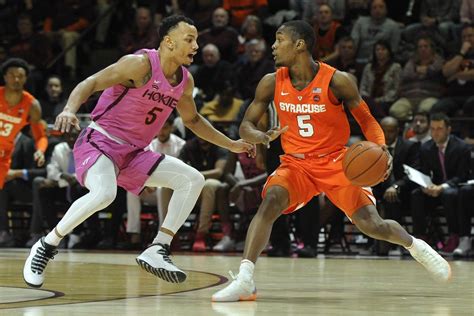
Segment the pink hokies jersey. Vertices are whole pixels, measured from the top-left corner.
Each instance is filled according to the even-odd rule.
[[[183,80],[176,86],[171,86],[162,72],[158,51],[153,49],[142,49],[135,54],[147,53],[151,66],[152,78],[143,86],[139,88],[128,88],[121,85],[115,85],[103,91],[96,106],[91,115],[93,120],[109,134],[137,147],[142,148],[148,146],[164,124],[166,120],[177,104],[182,95],[188,79],[188,73],[187,69],[181,66]]]

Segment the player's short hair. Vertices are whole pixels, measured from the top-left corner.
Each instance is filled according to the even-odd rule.
[[[430,121],[444,121],[447,128],[451,126],[451,121],[450,119],[445,113],[441,112],[435,112],[437,113],[432,113],[430,116]]]
[[[316,36],[314,30],[310,24],[305,21],[301,20],[296,20],[294,21],[285,22],[282,26],[289,29],[291,34],[292,40],[296,41],[300,39],[304,40],[306,44],[307,50],[310,54],[313,51],[316,39]]]
[[[177,27],[180,22],[184,22],[191,25],[194,25],[194,21],[191,19],[182,15],[172,15],[162,20],[161,25],[160,23],[158,34],[160,43],[169,32],[176,27]]]
[[[11,68],[23,68],[25,71],[27,76],[29,73],[29,67],[28,63],[24,60],[20,58],[10,58],[4,62],[1,66],[2,75],[6,75],[7,71]]]

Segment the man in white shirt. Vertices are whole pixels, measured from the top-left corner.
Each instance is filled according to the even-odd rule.
[[[141,226],[140,217],[142,202],[146,204],[157,206],[158,212],[159,225],[161,226],[162,222],[168,211],[168,205],[172,194],[172,190],[168,188],[147,188],[143,190],[139,197],[127,191],[127,225],[126,229],[130,236],[130,243],[123,244],[121,248],[136,249],[141,249]],[[174,115],[170,115],[166,122],[158,134],[153,140],[148,147],[149,150],[174,157],[178,157],[181,150],[185,143],[184,140],[172,133],[173,127]]]

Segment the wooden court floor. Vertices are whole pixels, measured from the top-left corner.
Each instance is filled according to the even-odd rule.
[[[474,315],[474,261],[452,261],[453,280],[447,285],[437,283],[431,280],[425,270],[413,260],[347,257],[330,257],[319,256],[315,259],[277,258],[262,257],[258,262],[256,279],[259,296],[257,302],[223,303],[211,303],[210,296],[230,280],[229,269],[237,272],[239,256],[214,256],[178,255],[174,257],[175,263],[189,271],[188,279],[183,285],[174,285],[163,282],[140,270],[134,260],[136,253],[101,253],[62,251],[49,265],[45,284],[41,290],[31,289],[25,286],[22,279],[22,267],[27,254],[27,249],[1,249],[0,254],[0,315],[26,315],[30,316],[49,315],[222,315],[404,315]]]

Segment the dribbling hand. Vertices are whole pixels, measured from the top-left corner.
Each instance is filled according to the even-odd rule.
[[[393,168],[393,158],[390,153],[387,145],[381,145],[382,149],[384,150],[388,157],[387,168],[387,170],[384,176],[384,180],[383,181],[387,180],[391,173]]]
[[[57,117],[55,123],[55,127],[53,127],[57,130],[60,130],[62,133],[70,131],[72,126],[78,130],[80,130],[79,121],[75,114],[72,113],[68,111],[62,111]]]
[[[287,126],[286,126],[282,128],[280,127],[275,127],[269,130],[264,134],[264,139],[260,142],[264,145],[268,148],[269,148],[271,142],[274,140],[283,133],[287,131],[289,127]]]

